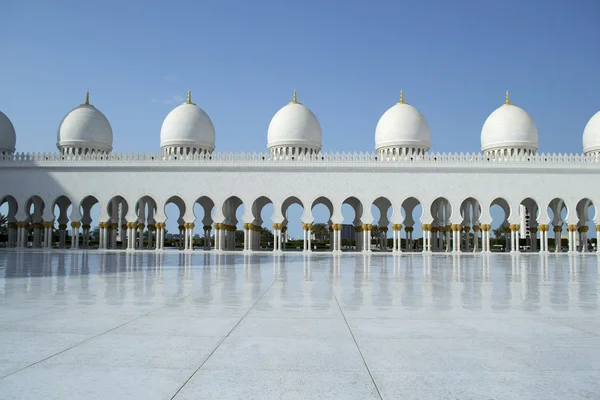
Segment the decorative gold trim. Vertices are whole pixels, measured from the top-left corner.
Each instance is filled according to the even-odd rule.
[[[187,94],[187,98],[186,102],[183,103],[185,104],[189,104],[194,105],[196,104],[192,102],[191,94],[191,90],[188,90]]]

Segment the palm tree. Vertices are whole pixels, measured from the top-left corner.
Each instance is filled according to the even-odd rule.
[[[8,230],[8,219],[6,215],[0,214],[0,233],[2,234],[6,234]]]
[[[506,229],[509,225],[505,222],[502,224],[497,228],[492,230],[493,233],[495,238],[495,239],[497,245],[500,239],[505,239],[506,237]]]
[[[329,239],[329,231],[328,226],[324,223],[315,223],[312,227],[312,233],[315,237],[315,241],[322,242],[323,242]]]

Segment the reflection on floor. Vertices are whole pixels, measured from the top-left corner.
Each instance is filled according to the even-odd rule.
[[[179,253],[0,252],[0,399],[170,399],[283,399],[390,399],[463,398],[503,399],[594,398],[600,391],[600,319],[598,309],[599,257],[588,255],[420,255],[303,254]]]

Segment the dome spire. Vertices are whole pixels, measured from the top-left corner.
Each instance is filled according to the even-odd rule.
[[[294,104],[300,104],[297,100],[297,93],[296,89],[294,89],[293,94],[293,99],[291,103]]]
[[[187,101],[183,104],[190,104],[194,105],[195,103],[192,102],[191,95],[191,90],[188,90],[187,95]]]
[[[506,90],[505,97],[505,105],[513,105],[510,103],[509,96],[509,92],[510,91]]]
[[[400,91],[400,97],[399,104],[405,104],[404,99],[403,92],[402,88]]]
[[[90,103],[89,96],[90,98],[89,94],[89,90],[87,91],[86,92],[85,102],[81,105],[84,106],[89,106],[93,107]]]

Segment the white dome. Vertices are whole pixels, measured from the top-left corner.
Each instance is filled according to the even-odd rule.
[[[270,123],[268,129],[268,142],[267,146],[269,149],[280,148],[291,148],[308,149],[315,152],[321,151],[322,143],[322,133],[320,125],[315,115],[306,107],[296,101],[295,91],[294,94],[294,100],[282,108],[275,114]]]
[[[583,149],[584,153],[600,152],[600,111],[593,115],[590,119],[586,125],[584,129],[583,138]]]
[[[89,103],[89,93],[86,97],[86,102],[68,112],[59,125],[57,141],[57,146],[59,150],[70,149],[76,149],[108,152],[112,151],[113,135],[112,129],[108,120],[102,112]]]
[[[401,97],[401,101],[390,108],[382,115],[376,127],[375,136],[375,146],[377,151],[386,148],[411,148],[420,149],[426,151],[430,149],[430,128],[424,116],[414,107],[404,102]]]
[[[215,133],[214,126],[209,116],[200,108],[191,102],[191,95],[188,91],[188,101],[177,107],[170,112],[165,119],[162,125],[161,132],[161,148],[180,148],[192,150],[199,150],[212,152],[215,147]]]
[[[538,130],[533,120],[526,111],[512,104],[508,100],[508,92],[506,103],[494,111],[486,120],[482,128],[481,135],[481,150],[485,152],[496,150],[511,149],[522,151],[535,152],[538,147]]]
[[[16,141],[16,134],[15,129],[12,123],[8,117],[4,113],[0,112],[0,153],[4,152],[8,152],[12,153],[15,151]]]

